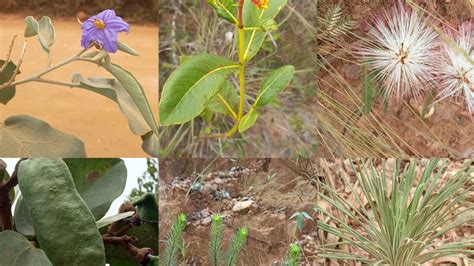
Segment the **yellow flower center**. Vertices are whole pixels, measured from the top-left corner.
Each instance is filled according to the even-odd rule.
[[[253,0],[253,3],[258,7],[256,8],[262,9],[266,9],[268,8],[268,4],[269,0]]]
[[[99,19],[95,19],[93,23],[96,28],[101,29],[101,30],[105,28],[105,24],[103,20]]]

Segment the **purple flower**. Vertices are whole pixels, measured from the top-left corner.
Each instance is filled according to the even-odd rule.
[[[109,52],[115,53],[117,50],[117,32],[129,32],[129,25],[116,15],[114,10],[107,9],[103,11],[97,15],[91,17],[82,23],[81,27],[82,31],[82,35],[81,46],[86,49],[92,45],[97,45],[102,48]]]

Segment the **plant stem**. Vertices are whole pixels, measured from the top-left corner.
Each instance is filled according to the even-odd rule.
[[[237,24],[239,40],[238,50],[239,58],[239,97],[240,95],[239,102],[239,108],[236,119],[236,123],[232,129],[225,133],[225,137],[230,137],[237,132],[241,119],[242,119],[245,106],[245,57],[244,59],[245,41],[244,36],[245,32],[243,22],[243,14],[244,0],[239,0],[238,9],[238,19]]]
[[[0,227],[0,231],[5,230],[12,230],[13,228],[11,208],[12,208],[12,203],[10,199],[9,193],[11,189],[18,184],[18,169],[19,165],[25,158],[18,161],[12,174],[10,178],[5,182],[3,182],[4,175],[6,171],[6,165],[2,160],[2,164],[0,166],[0,218],[1,222]]]
[[[4,89],[5,88],[14,86],[22,84],[33,81],[37,81],[43,76],[63,66],[75,61],[83,61],[80,57],[82,54],[88,50],[88,48],[82,50],[77,54],[51,67],[49,67],[42,71],[36,74],[22,80],[16,81],[9,84],[2,85],[0,86],[0,90]]]

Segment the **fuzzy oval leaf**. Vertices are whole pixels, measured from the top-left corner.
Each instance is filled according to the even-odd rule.
[[[154,132],[158,135],[158,127],[155,120],[152,110],[147,99],[143,88],[133,75],[121,67],[112,63],[110,67],[104,64],[101,65],[112,74],[118,81],[128,93],[133,101],[140,112],[143,118]]]
[[[135,56],[139,56],[139,54],[138,52],[131,48],[127,45],[126,44],[119,41],[118,43],[117,41],[117,46],[118,50],[119,50],[128,54]]]
[[[121,159],[97,159],[64,159],[73,177],[76,188],[81,197],[82,197],[93,214],[96,220],[100,219],[105,215],[113,201],[122,194],[125,187],[127,176],[127,170],[124,163]]]
[[[19,266],[29,265],[42,266],[48,266],[52,265],[45,253],[41,249],[37,249],[30,241],[20,234],[13,231],[8,230],[6,231],[0,232],[0,265]]]
[[[25,19],[25,23],[26,25],[24,35],[24,37],[29,38],[27,37],[32,37],[37,35],[39,30],[39,25],[35,18],[31,16],[27,16]]]
[[[13,62],[9,61],[5,67],[4,69],[3,67],[5,63],[5,61],[4,60],[0,60],[0,85],[7,83],[13,75],[16,69],[16,65]],[[5,105],[15,96],[16,90],[15,86],[11,86],[13,87],[8,87],[1,90],[0,91],[0,103],[1,103]]]
[[[254,104],[255,107],[259,107],[263,106],[267,104],[274,98],[284,89],[288,86],[292,79],[294,74],[294,66],[288,65],[279,68],[273,71],[263,82],[258,95]]]
[[[40,19],[39,23],[38,32],[38,37],[40,44],[42,47],[44,51],[49,52],[50,47],[54,44],[55,40],[55,31],[54,27],[50,18],[46,16],[44,16]]]
[[[86,154],[83,142],[75,136],[65,133],[51,127],[48,123],[30,116],[24,115],[18,115],[7,118],[3,123],[0,123],[0,156],[9,157],[86,157]]]
[[[35,234],[34,229],[31,222],[31,218],[24,203],[21,193],[16,203],[14,213],[14,219],[15,229],[20,233],[26,236],[32,236]]]
[[[142,197],[135,201],[133,204],[137,208],[137,212],[141,220],[148,222],[158,222],[158,204],[157,200],[156,195],[155,193],[145,193]]]
[[[242,133],[249,129],[250,128],[255,124],[257,120],[260,115],[256,110],[251,110],[250,112],[243,116],[241,121],[239,125],[239,132]]]
[[[234,62],[226,58],[214,55],[206,54],[190,57],[172,73],[164,85],[160,102],[160,121],[163,125],[182,124],[192,119],[200,114],[207,106],[211,100],[217,93],[224,82],[229,75],[238,69],[238,65]]]
[[[94,77],[86,78],[76,72],[72,77],[72,82],[78,84],[78,87],[84,89],[100,94],[118,103],[118,105],[122,113],[126,116],[131,132],[136,135],[141,137],[143,141],[142,147],[144,151],[153,156],[157,156],[158,147],[157,142],[157,137],[143,117],[135,102],[130,95],[118,81],[113,79]]]
[[[287,2],[287,0],[273,0],[268,2],[268,9],[259,9],[250,1],[245,1],[244,6],[244,27],[252,27],[261,28],[265,26],[269,21],[274,20],[277,15],[282,9]],[[255,30],[245,31],[245,44],[244,55],[245,61],[249,61],[257,54],[261,47],[265,39],[266,32],[264,32],[261,30],[253,29]]]
[[[99,229],[115,222],[118,221],[128,218],[134,215],[135,213],[136,212],[130,211],[128,212],[118,213],[118,214],[111,216],[107,217],[103,217],[103,218],[96,222],[96,224]]]

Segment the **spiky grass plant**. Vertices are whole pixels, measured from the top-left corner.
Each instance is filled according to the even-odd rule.
[[[346,188],[350,188],[352,200],[345,199],[333,188],[319,181],[321,187],[320,196],[338,211],[340,216],[317,206],[316,210],[331,221],[320,220],[317,224],[320,229],[339,238],[339,242],[323,244],[319,248],[318,256],[335,259],[360,261],[372,264],[386,264],[398,266],[419,265],[444,256],[459,256],[463,254],[474,254],[474,239],[468,239],[457,242],[448,242],[450,238],[440,239],[447,232],[461,226],[472,226],[474,219],[474,206],[469,197],[474,187],[469,181],[474,173],[473,160],[468,162],[454,173],[446,173],[446,160],[430,159],[421,174],[417,169],[417,160],[412,160],[406,164],[398,160],[392,174],[388,173],[383,163],[383,169],[377,169],[371,161],[359,161],[353,168],[362,193],[358,193],[351,182],[345,178]],[[349,245],[362,251],[365,255],[360,255],[335,248],[343,245]],[[352,225],[345,223],[350,219]],[[335,225],[329,225],[332,221]]]
[[[376,73],[375,78],[384,88],[383,95],[386,99],[394,96],[397,100],[401,98],[418,98],[422,95],[422,91],[428,88],[432,88],[434,84],[434,73],[436,68],[438,55],[438,48],[437,35],[423,17],[422,17],[410,8],[400,2],[394,6],[392,12],[386,11],[379,16],[374,17],[373,24],[367,34],[367,41],[358,49],[358,53],[363,59],[371,70]]]
[[[184,248],[183,245],[182,235],[183,231],[186,226],[186,217],[184,213],[180,213],[175,220],[172,225],[167,236],[165,249],[163,257],[161,260],[160,265],[167,266],[171,266],[178,265],[177,260],[177,256],[178,252]]]
[[[225,251],[222,250],[222,239],[223,235],[222,222],[222,218],[217,214],[212,217],[209,247],[209,251],[208,255],[209,263],[213,266],[225,265],[232,266],[237,265],[238,259],[239,254],[243,247],[245,246],[248,234],[248,229],[245,227],[240,228],[235,234],[231,240],[230,244],[227,250]]]
[[[302,251],[300,245],[296,243],[291,243],[288,250],[288,258],[285,264],[285,265],[292,266],[296,266],[300,265],[300,260],[302,253]]]
[[[469,112],[472,119],[474,116],[474,42],[474,18],[460,26],[458,31],[448,30],[448,36],[467,54],[465,55],[461,53],[451,45],[445,42],[442,43],[443,51],[443,62],[438,70],[440,82],[439,86],[441,89],[439,96],[440,99],[452,96],[459,98],[464,98]],[[472,59],[467,58],[466,55]]]

